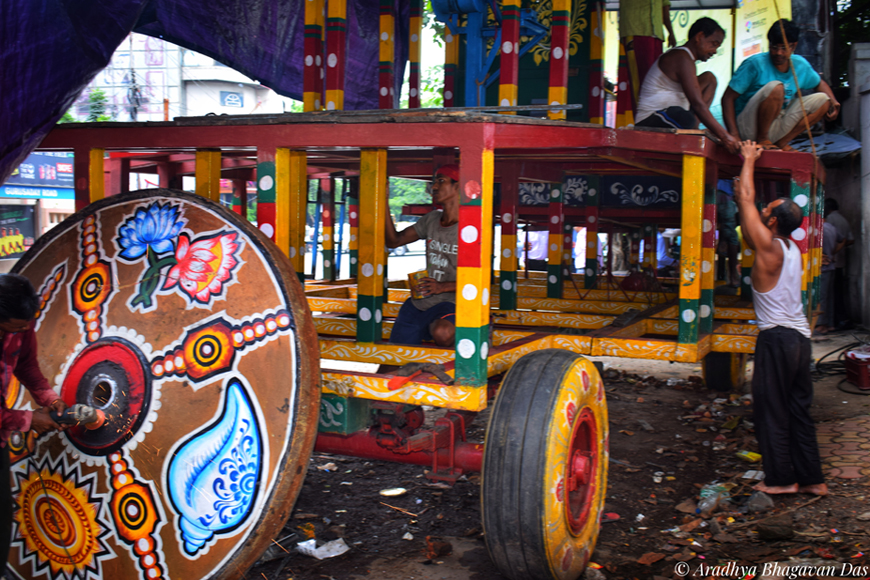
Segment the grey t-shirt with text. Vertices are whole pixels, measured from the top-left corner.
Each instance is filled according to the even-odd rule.
[[[413,226],[419,237],[426,241],[426,256],[428,276],[439,282],[455,282],[456,278],[458,247],[458,222],[448,227],[442,227],[440,223],[442,210],[434,210],[425,215]],[[423,311],[427,310],[433,306],[442,302],[456,302],[455,292],[448,292],[430,296],[420,299],[412,299],[414,306]]]

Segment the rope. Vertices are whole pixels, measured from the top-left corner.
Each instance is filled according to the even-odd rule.
[[[801,107],[804,122],[810,143],[814,160],[814,174],[817,168],[818,158],[810,126],[807,112],[802,98],[802,94],[790,52],[788,54],[789,67],[793,77],[799,102]],[[778,6],[777,0],[774,0],[774,5],[777,17],[777,22],[779,25],[783,41],[787,48],[789,45]]]

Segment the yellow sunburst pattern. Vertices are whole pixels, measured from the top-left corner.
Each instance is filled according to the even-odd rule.
[[[100,577],[100,559],[112,555],[101,539],[109,532],[97,518],[104,500],[92,494],[95,484],[93,475],[82,479],[77,469],[64,470],[45,461],[42,465],[16,474],[17,482],[12,494],[18,509],[14,517],[17,529],[12,543],[20,549],[19,558],[22,563],[30,560],[34,575],[48,572],[48,577],[83,578],[91,576]]]

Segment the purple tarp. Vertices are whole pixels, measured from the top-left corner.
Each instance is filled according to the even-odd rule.
[[[115,49],[133,31],[157,37],[212,57],[286,96],[302,100],[304,0],[65,0],[5,0],[0,3],[0,95],[4,105],[0,118],[0,183],[4,182],[14,168],[33,150],[101,69],[107,66]],[[345,108],[349,110],[373,109],[378,107],[379,0],[357,0],[348,3]],[[409,1],[395,0],[397,15],[395,74],[395,94],[399,95],[407,55]]]

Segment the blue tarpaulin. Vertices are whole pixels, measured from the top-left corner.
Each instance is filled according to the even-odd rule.
[[[101,69],[107,66],[114,51],[131,31],[158,37],[211,57],[243,73],[282,95],[301,100],[304,32],[304,0],[81,0],[6,0],[0,3],[0,93],[4,104],[0,118],[0,183],[4,182],[16,166],[33,150]],[[355,0],[348,3],[345,108],[351,110],[378,108],[379,0]],[[400,94],[408,43],[409,0],[394,0],[397,13],[396,24],[395,93]]]

